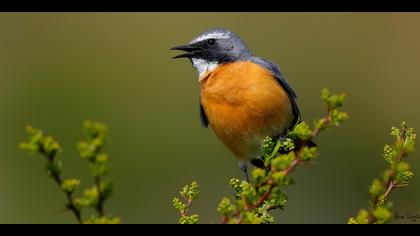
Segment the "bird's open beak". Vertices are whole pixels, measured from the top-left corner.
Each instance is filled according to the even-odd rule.
[[[174,57],[171,59],[181,58],[185,58],[183,57],[189,58],[193,57],[196,53],[202,51],[202,48],[195,46],[197,45],[191,44],[186,44],[188,45],[183,45],[174,47],[169,50],[181,50],[186,52],[188,53],[181,54]]]

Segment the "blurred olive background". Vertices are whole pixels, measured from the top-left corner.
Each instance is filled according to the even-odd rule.
[[[335,92],[344,91],[349,95],[344,110],[349,112],[351,119],[340,127],[324,133],[317,139],[321,154],[315,163],[302,167],[295,172],[296,184],[285,190],[290,197],[286,210],[274,212],[277,223],[344,223],[362,207],[368,207],[367,190],[371,180],[385,168],[385,162],[381,156],[383,145],[394,141],[389,134],[390,126],[398,126],[403,119],[411,126],[420,129],[419,91],[420,85],[420,14],[378,13],[32,13],[0,13],[0,223],[74,223],[73,214],[62,211],[65,199],[54,183],[46,177],[43,160],[38,156],[31,156],[18,149],[18,144],[26,138],[24,126],[31,124],[56,137],[63,146],[64,176],[82,178],[84,188],[92,184],[86,163],[78,157],[75,143],[83,137],[82,125],[85,118],[104,122],[110,126],[110,142],[107,149],[111,157],[111,177],[115,184],[115,191],[106,208],[127,223],[177,223],[177,215],[170,202],[183,185],[197,179],[201,188],[201,198],[195,202],[192,210],[200,214],[202,223],[219,223],[219,216],[215,209],[221,198],[232,194],[227,182],[232,177],[244,178],[234,157],[216,138],[211,131],[200,127],[198,112],[199,86],[196,73],[188,60],[170,60],[178,52],[168,51],[170,47],[188,42],[198,33],[212,27],[225,27],[240,35],[254,54],[276,62],[297,92],[304,120],[311,121],[324,114],[323,105],[319,97],[322,88],[327,87]],[[410,159],[416,174],[412,186],[393,192],[394,208],[399,213],[420,213],[420,159],[417,151]]]

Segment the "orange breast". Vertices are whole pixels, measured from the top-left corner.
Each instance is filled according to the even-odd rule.
[[[286,93],[273,77],[271,72],[257,64],[248,61],[246,62],[237,62],[224,64],[219,66],[206,77],[201,80],[201,102],[203,106],[211,127],[217,136],[235,155],[240,160],[249,160],[258,156],[260,152],[260,148],[262,141],[265,137],[274,135],[275,131],[282,133],[290,124],[292,117],[292,110],[290,101]]]

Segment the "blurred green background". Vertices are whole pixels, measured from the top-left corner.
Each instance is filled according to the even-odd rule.
[[[389,136],[390,126],[398,126],[403,119],[411,126],[420,129],[419,91],[420,85],[420,14],[378,13],[32,13],[0,13],[0,223],[75,223],[72,213],[63,212],[64,197],[44,172],[44,161],[38,156],[31,156],[18,149],[18,144],[25,139],[25,125],[31,124],[56,137],[63,147],[64,175],[84,178],[84,187],[91,184],[86,163],[78,157],[75,143],[83,137],[82,124],[86,118],[108,123],[111,139],[107,149],[111,157],[111,176],[115,184],[115,192],[107,206],[107,210],[121,217],[124,223],[177,223],[177,214],[171,205],[171,200],[183,185],[197,179],[201,188],[201,198],[195,202],[192,210],[200,214],[202,223],[219,223],[219,216],[215,209],[221,198],[232,194],[227,181],[233,177],[243,177],[233,156],[216,138],[212,132],[201,127],[198,115],[199,86],[196,72],[187,60],[170,60],[178,52],[168,51],[170,47],[188,42],[198,33],[212,27],[226,27],[242,37],[254,54],[276,62],[297,92],[304,119],[310,121],[323,115],[323,105],[319,97],[322,87],[328,87],[334,92],[344,91],[349,95],[344,110],[349,112],[351,119],[338,128],[324,133],[317,140],[321,154],[315,163],[303,167],[294,173],[296,184],[286,189],[290,199],[285,211],[275,211],[276,223],[344,223],[362,207],[368,207],[367,190],[371,180],[385,168],[385,162],[381,156],[383,145],[394,140]],[[403,215],[407,212],[420,213],[420,173],[420,159],[417,151],[410,159],[416,174],[412,186],[393,192],[394,210]]]

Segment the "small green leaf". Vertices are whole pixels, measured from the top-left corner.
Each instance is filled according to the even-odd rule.
[[[91,216],[91,217],[83,221],[84,224],[121,224],[121,219],[117,217],[106,216],[102,217]]]
[[[301,159],[302,161],[306,161],[311,160],[317,157],[318,155],[317,151],[317,147],[309,147],[305,146],[303,149],[302,153],[301,154]]]
[[[344,93],[339,94],[335,94],[331,95],[328,89],[324,88],[321,93],[321,97],[327,105],[329,107],[333,109],[335,109],[340,107],[343,105],[345,98],[346,97]]]
[[[274,187],[272,191],[272,193],[269,199],[265,203],[265,207],[268,209],[276,209],[278,208],[283,209],[286,205],[288,201],[288,199],[287,195],[284,194],[279,187]]]
[[[311,138],[312,136],[312,132],[310,129],[309,125],[305,122],[304,121],[296,125],[294,129],[290,135],[295,136],[302,140],[307,140]]]
[[[256,201],[257,195],[257,193],[255,187],[251,184],[245,181],[242,181],[241,186],[240,186],[243,191],[242,190],[242,195],[246,198],[248,202],[252,202]]]
[[[258,185],[265,181],[266,181],[267,177],[267,173],[265,169],[255,168],[252,173],[252,178],[254,181],[256,185]]]
[[[331,113],[331,123],[337,126],[341,123],[349,118],[348,114],[345,112],[338,111],[337,109],[333,109]]]
[[[295,158],[295,153],[293,152],[289,152],[289,153],[285,155],[281,155],[272,160],[272,167],[278,170],[283,170],[290,166],[293,161]]]
[[[402,172],[409,171],[411,169],[410,165],[406,162],[403,161],[399,163],[398,164],[396,168],[397,173],[398,172]]]
[[[274,220],[273,216],[268,213],[267,208],[263,206],[256,209],[256,216],[258,217],[260,224],[269,224],[274,222]]]
[[[274,173],[273,172],[272,177],[273,181],[277,184],[281,186],[287,186],[293,184],[294,182],[293,178],[289,177],[291,176],[286,175],[284,171],[278,171]]]
[[[395,177],[396,185],[398,186],[402,186],[407,185],[414,175],[415,174],[411,171],[406,171],[402,172],[398,172]]]

